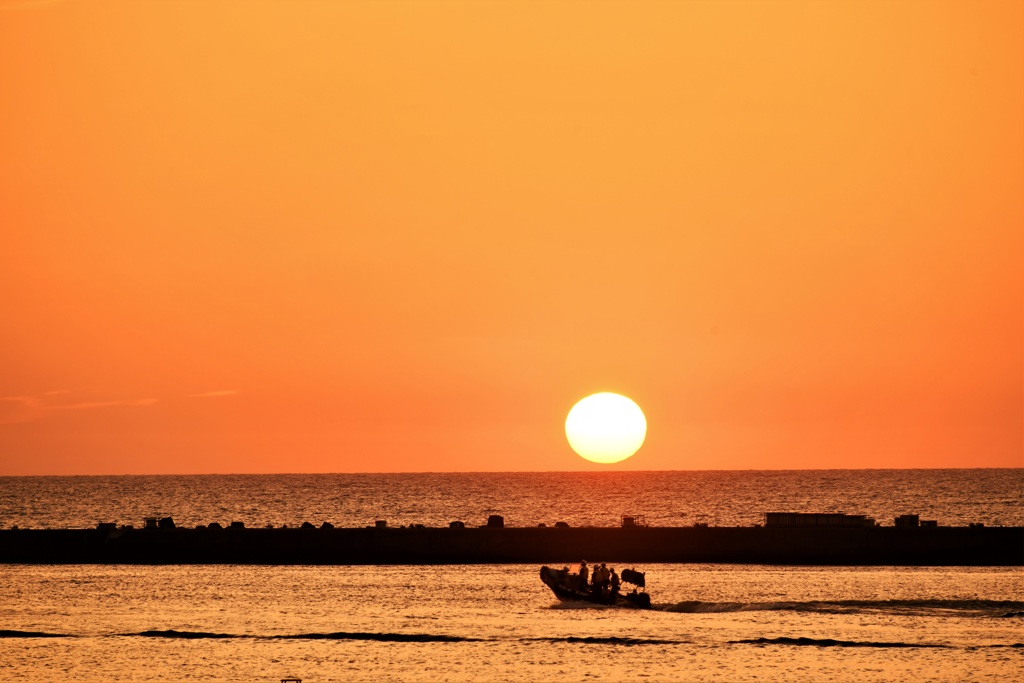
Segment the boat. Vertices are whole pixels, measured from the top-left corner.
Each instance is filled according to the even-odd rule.
[[[625,568],[621,573],[620,579],[623,587],[620,591],[613,593],[608,589],[595,589],[589,585],[581,585],[578,568],[574,571],[567,567],[558,570],[545,565],[540,568],[540,577],[543,583],[548,586],[559,600],[586,602],[597,604],[644,609],[651,609],[651,597],[646,591],[645,573]],[[625,584],[631,584],[632,588],[625,593]]]

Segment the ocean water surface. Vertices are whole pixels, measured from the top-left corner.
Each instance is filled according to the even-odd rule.
[[[964,470],[832,470],[784,471],[345,474],[139,476],[0,477],[0,528],[90,528],[100,521],[139,525],[145,517],[171,516],[185,526],[238,520],[252,526],[331,522],[337,526],[360,527],[383,518],[393,525],[417,523],[443,527],[453,520],[482,525],[489,514],[502,514],[508,526],[531,526],[563,520],[573,525],[618,526],[621,514],[644,514],[651,526],[686,526],[701,522],[716,526],[743,526],[762,522],[765,511],[862,513],[890,525],[895,515],[911,513],[955,527],[978,521],[991,525],[1024,525],[1024,468]]]
[[[814,567],[652,564],[644,566],[655,609],[647,611],[559,603],[541,583],[534,565],[414,566],[68,566],[8,565],[0,567],[0,681],[276,681],[289,676],[315,681],[995,681],[1024,680],[1024,571],[1019,567]],[[383,518],[394,524],[484,523],[487,514],[502,514],[511,526],[565,520],[573,524],[616,524],[621,513],[641,513],[653,524],[753,524],[768,510],[865,513],[889,525],[896,514],[913,513],[947,524],[1022,524],[1023,470],[948,470],[944,471],[345,475],[0,478],[0,525],[30,527],[92,526],[98,521],[140,524],[142,517],[170,515],[184,525],[239,520],[251,525],[329,521],[355,527]]]

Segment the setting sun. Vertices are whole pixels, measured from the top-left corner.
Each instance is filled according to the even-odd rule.
[[[129,0],[0,0],[0,435],[0,682],[65,679],[78,683],[221,681],[668,681],[1024,681],[1024,115],[1024,0],[511,1],[411,0],[144,2]]]
[[[619,462],[632,456],[642,445],[646,436],[647,424],[643,413],[637,404],[626,396],[608,392],[603,392],[588,396],[576,403],[567,416],[565,425],[566,435],[572,449],[583,458],[593,462],[606,464]]]

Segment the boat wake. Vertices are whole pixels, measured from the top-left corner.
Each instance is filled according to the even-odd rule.
[[[921,648],[960,649],[952,645],[932,643],[883,642],[863,641],[851,641],[797,637],[787,637],[763,638],[729,641],[729,644],[777,645],[823,647],[878,648]],[[1024,643],[1014,643],[1010,644],[991,644],[979,646],[972,646],[967,649],[974,649],[979,647],[990,648],[1024,648]]]
[[[670,605],[655,606],[663,611],[685,613],[718,613],[772,611],[808,612],[826,614],[864,614],[879,613],[910,616],[948,616],[1014,618],[1024,614],[1024,602],[1014,601],[979,600],[843,600],[839,601],[773,602],[719,602],[685,601]]]
[[[948,648],[951,646],[940,644],[893,642],[847,641],[831,639],[822,639],[799,637],[787,637],[763,638],[729,641],[730,644],[779,645],[826,647],[862,647],[885,648]]]

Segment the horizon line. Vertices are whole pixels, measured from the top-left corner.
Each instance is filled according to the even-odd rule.
[[[1024,470],[1023,465],[1011,467],[914,467],[838,468],[749,468],[630,470],[617,469],[609,470],[477,470],[440,471],[436,470],[404,471],[270,472],[200,472],[178,473],[102,473],[0,474],[0,478],[59,477],[88,477],[133,476],[143,477],[162,476],[278,476],[393,475],[443,474],[447,475],[504,474],[625,474],[670,473],[749,472],[855,472],[882,471],[942,471],[953,470],[957,471],[978,470]]]

